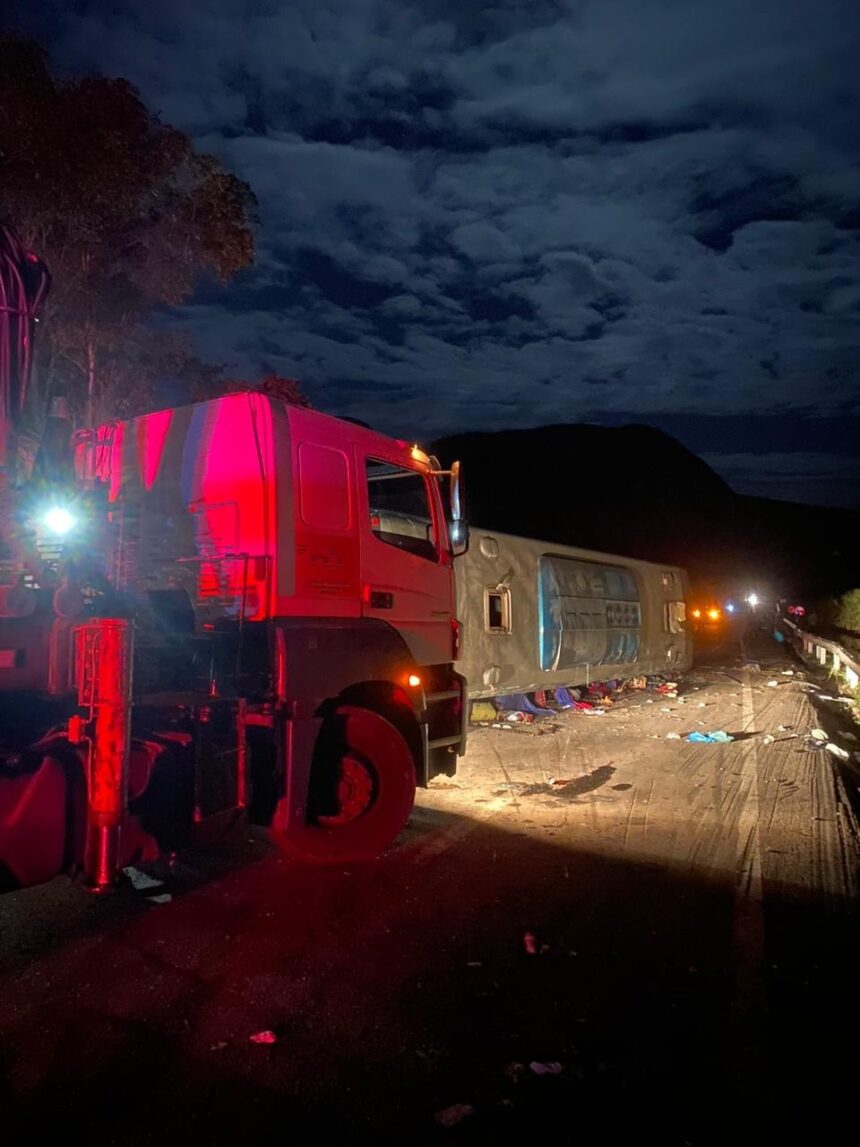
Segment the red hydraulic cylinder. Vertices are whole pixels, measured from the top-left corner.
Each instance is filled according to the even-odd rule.
[[[87,747],[87,832],[84,866],[86,882],[95,891],[105,890],[114,883],[118,874],[120,834],[127,806],[132,700],[133,625],[126,619],[103,618],[75,627],[76,671],[79,705],[88,710],[86,731]]]

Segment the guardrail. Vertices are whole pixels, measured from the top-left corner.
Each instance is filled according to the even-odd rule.
[[[779,624],[793,631],[797,643],[802,646],[803,655],[815,660],[821,666],[829,669],[836,675],[841,675],[845,683],[852,691],[857,689],[860,679],[860,663],[835,642],[809,633],[783,617]]]

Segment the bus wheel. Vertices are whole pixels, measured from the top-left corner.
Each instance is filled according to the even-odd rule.
[[[276,820],[271,830],[274,841],[288,857],[316,864],[334,864],[374,860],[393,842],[405,826],[413,806],[416,786],[415,760],[405,738],[388,720],[372,710],[344,705],[335,711],[322,728],[315,753],[310,783],[306,823],[294,828],[279,827]]]

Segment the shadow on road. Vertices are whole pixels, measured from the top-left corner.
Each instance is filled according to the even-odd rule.
[[[101,922],[88,910],[83,928],[73,921],[4,981],[0,995],[0,1091],[6,1134],[25,1129],[30,1140],[58,1124],[115,1144],[281,1140],[306,1142],[332,1133],[356,1141],[575,1144],[700,1144],[761,1141],[797,1142],[806,1128],[818,1140],[836,1121],[852,1064],[843,1062],[833,1027],[852,1033],[855,1015],[849,980],[856,956],[851,908],[791,894],[774,900],[765,888],[763,950],[747,947],[731,873],[692,878],[646,856],[630,862],[568,849],[484,822],[471,826],[436,812],[429,827],[416,822],[405,844],[374,865],[341,872],[303,870],[266,856],[232,872],[218,871],[169,905],[109,911]],[[472,1108],[451,1130],[438,1127],[434,1115],[458,1103]],[[275,1032],[276,1043],[256,1046],[248,1037],[263,1028]],[[430,856],[424,844],[452,840]]]

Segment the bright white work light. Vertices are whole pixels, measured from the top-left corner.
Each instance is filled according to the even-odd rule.
[[[42,516],[42,523],[50,532],[60,537],[67,535],[77,524],[77,518],[67,509],[60,506],[55,506],[46,511]]]

